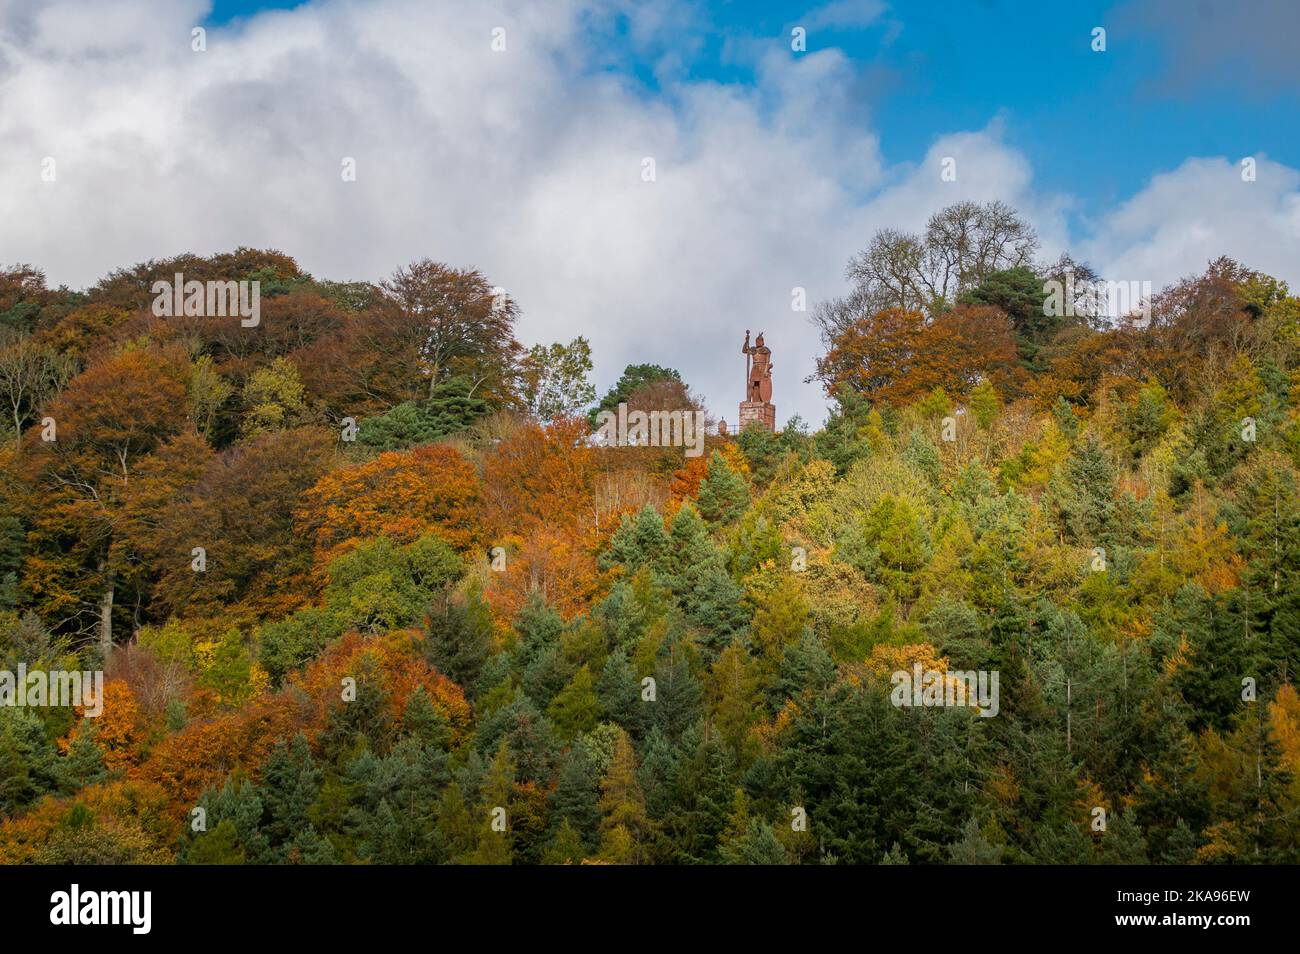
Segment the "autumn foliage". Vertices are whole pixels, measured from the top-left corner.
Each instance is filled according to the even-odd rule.
[[[831,403],[825,422],[709,437],[705,451],[600,445],[584,409],[698,405],[675,369],[632,364],[594,406],[586,340],[523,351],[513,336],[517,307],[480,273],[423,260],[379,283],[319,281],[276,250],[180,257],[119,270],[85,292],[52,291],[30,267],[0,275],[0,379],[7,430],[0,442],[0,667],[103,672],[102,715],[85,706],[0,706],[0,862],[91,864],[1092,864],[1295,863],[1300,845],[1300,304],[1283,283],[1224,259],[1152,298],[1150,321],[1044,313],[1038,291],[1058,267],[1033,264],[1034,240],[1007,206],[962,204],[934,218],[923,243],[939,251],[966,223],[991,235],[988,254],[954,269],[906,257],[915,237],[890,232],[850,264],[856,293],[819,314],[826,347],[815,372]],[[180,270],[197,279],[250,278],[264,282],[263,324],[158,318],[148,311],[150,282]],[[920,668],[940,689],[998,676],[997,715],[897,695],[895,682]]]
[[[874,400],[906,404],[940,388],[955,396],[965,396],[982,379],[988,378],[1005,394],[1018,387],[1021,378],[1011,323],[1005,314],[992,307],[961,305],[931,319],[916,311],[889,309],[857,319],[835,336],[827,353],[819,360],[816,373],[830,393],[846,386]]]
[[[306,493],[298,513],[298,527],[313,540],[318,568],[355,545],[359,539],[382,535],[407,543],[430,531],[437,531],[450,545],[463,550],[474,546],[481,538],[482,483],[475,469],[453,448],[435,445],[384,453],[373,459],[329,473]]]

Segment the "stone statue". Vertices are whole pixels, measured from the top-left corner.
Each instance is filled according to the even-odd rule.
[[[772,387],[771,374],[773,366],[771,362],[771,350],[764,345],[764,337],[761,332],[757,335],[754,345],[750,346],[750,333],[747,329],[742,351],[747,357],[747,375],[746,402],[770,403],[772,395]]]

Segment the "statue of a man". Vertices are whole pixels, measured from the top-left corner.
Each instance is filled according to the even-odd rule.
[[[747,355],[747,372],[746,401],[755,402],[770,403],[772,394],[771,372],[773,367],[771,360],[771,350],[764,345],[764,337],[761,332],[757,335],[754,345],[750,345],[750,333],[747,329],[742,352]]]

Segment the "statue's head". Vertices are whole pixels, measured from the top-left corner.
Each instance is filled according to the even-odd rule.
[[[761,332],[756,336],[755,342],[757,346],[763,346],[764,340],[763,334]]]

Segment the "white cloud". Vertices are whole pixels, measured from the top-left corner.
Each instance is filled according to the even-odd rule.
[[[1107,279],[1149,281],[1157,289],[1187,275],[1203,271],[1207,262],[1224,255],[1300,287],[1300,173],[1260,156],[1256,158],[1256,181],[1243,181],[1240,162],[1223,158],[1190,158],[1173,171],[1156,175],[1140,193],[1099,219],[1091,239],[1081,246]]]
[[[946,134],[936,139],[920,163],[890,172],[892,184],[870,199],[862,211],[871,222],[919,232],[933,213],[958,201],[986,202],[999,199],[1010,203],[1035,224],[1047,252],[1066,247],[1062,197],[1039,195],[1034,188],[1032,168],[1021,153],[1004,142],[1002,123],[995,119],[984,130]],[[942,176],[946,160],[951,160],[955,178],[948,182]]]
[[[808,28],[855,29],[865,28],[876,22],[887,9],[886,5],[878,0],[834,0],[810,11],[803,19]]]

